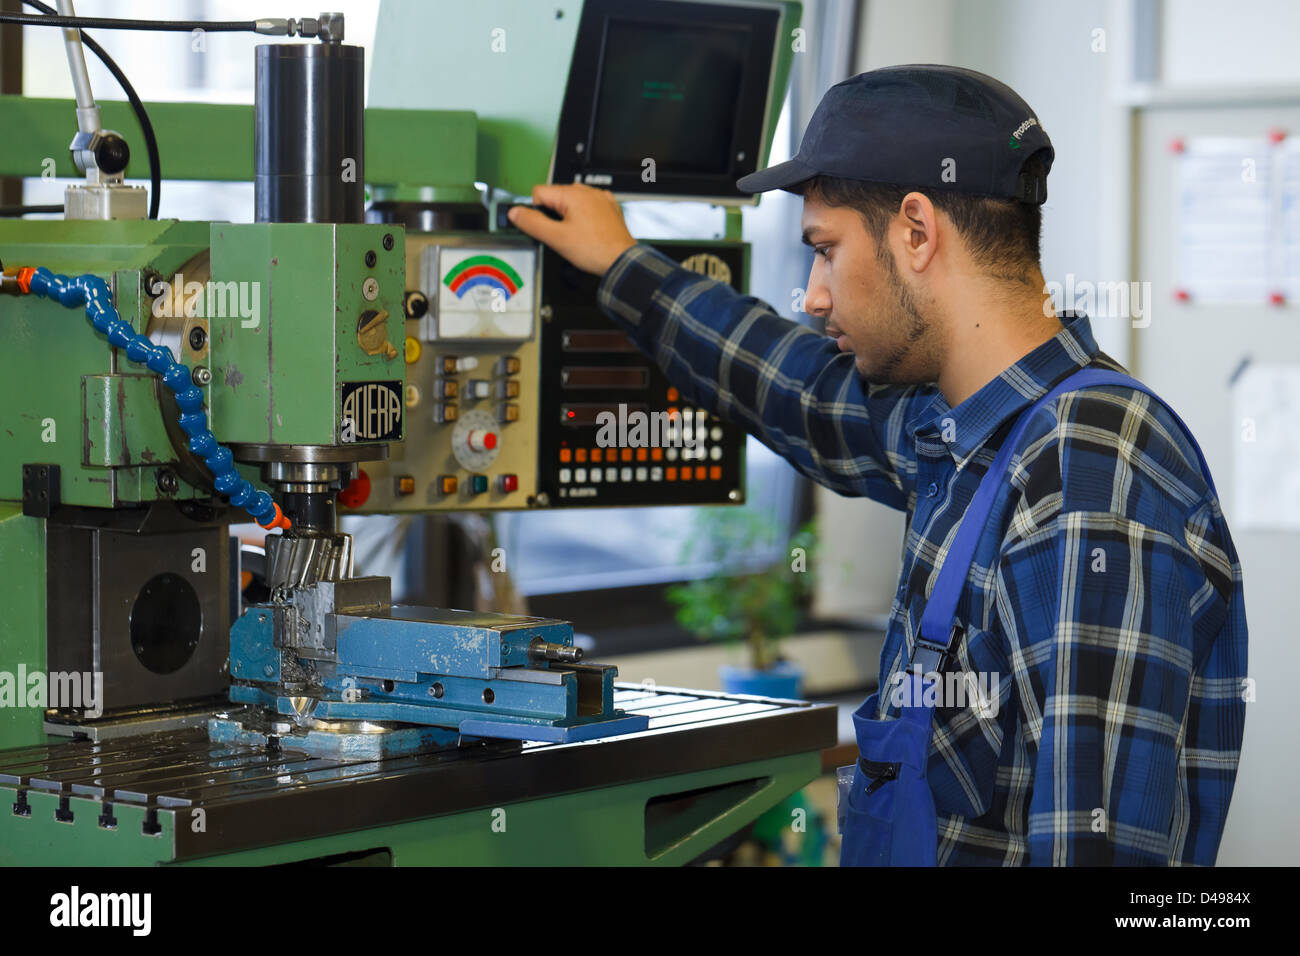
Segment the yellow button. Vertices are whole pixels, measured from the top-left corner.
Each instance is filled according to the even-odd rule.
[[[413,364],[420,358],[422,350],[421,344],[418,340],[411,336],[405,337],[405,360],[406,364]]]

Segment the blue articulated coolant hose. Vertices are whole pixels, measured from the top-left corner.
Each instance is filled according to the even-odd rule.
[[[288,528],[290,523],[269,493],[257,489],[236,471],[231,451],[218,443],[208,426],[207,416],[203,409],[203,392],[191,381],[191,369],[176,361],[169,347],[155,344],[122,319],[114,306],[108,284],[100,277],[87,274],[71,278],[53,273],[45,267],[18,270],[18,286],[27,285],[26,291],[54,300],[69,308],[82,306],[94,329],[106,336],[110,344],[123,350],[130,361],[146,366],[161,377],[164,384],[173,392],[180,411],[179,425],[189,437],[189,450],[202,459],[213,474],[215,488],[235,506],[244,509],[262,526],[268,528]]]

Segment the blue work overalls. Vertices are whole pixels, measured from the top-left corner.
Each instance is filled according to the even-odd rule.
[[[838,770],[841,866],[934,866],[937,862],[937,811],[927,775],[933,731],[933,704],[927,705],[925,690],[944,669],[962,630],[956,619],[956,606],[970,569],[976,543],[989,518],[993,500],[1032,413],[1066,392],[1097,385],[1125,385],[1161,400],[1143,384],[1121,373],[1087,367],[1073,374],[1045,394],[1019,418],[978,487],[949,550],[924,611],[919,632],[901,690],[902,705],[899,719],[877,720],[879,692],[872,694],[852,716],[859,752],[859,762]],[[1205,459],[1194,439],[1190,439],[1207,482],[1214,488]],[[1172,417],[1191,435],[1173,410]]]

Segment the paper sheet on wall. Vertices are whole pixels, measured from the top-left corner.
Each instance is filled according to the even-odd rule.
[[[1300,364],[1250,364],[1243,369],[1233,388],[1236,433],[1232,444],[1235,450],[1234,465],[1235,506],[1230,518],[1233,527],[1269,530],[1300,530]]]
[[[1274,186],[1276,150],[1266,138],[1197,137],[1187,139],[1177,162],[1176,205],[1179,221],[1175,259],[1177,288],[1188,293],[1194,302],[1247,302],[1262,305],[1277,288],[1275,271],[1277,212]]]
[[[1281,277],[1280,285],[1288,303],[1300,303],[1300,137],[1290,135],[1278,149],[1277,175],[1279,182],[1276,191],[1279,197],[1278,257],[1276,268]]]

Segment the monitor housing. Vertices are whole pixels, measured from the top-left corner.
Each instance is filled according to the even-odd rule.
[[[578,30],[559,124],[550,180],[554,183],[583,183],[608,189],[622,198],[694,200],[733,205],[752,204],[756,197],[736,189],[736,180],[758,169],[764,152],[775,63],[775,42],[782,9],[776,4],[701,3],[654,0],[629,4],[620,0],[586,0]]]

